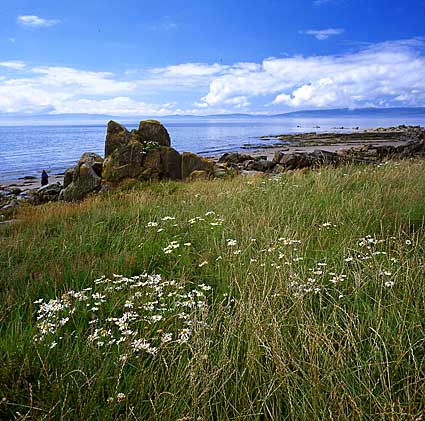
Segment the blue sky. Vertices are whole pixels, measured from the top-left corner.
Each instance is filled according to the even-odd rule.
[[[425,106],[425,0],[335,0],[165,1],[158,2],[129,0],[2,0],[0,4],[0,113],[102,113],[118,115],[158,115],[180,113],[201,114],[235,112],[276,113],[302,109],[381,106]]]

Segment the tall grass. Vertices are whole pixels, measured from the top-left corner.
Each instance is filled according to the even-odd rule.
[[[191,183],[125,184],[120,190],[75,204],[58,203],[23,210],[18,216],[20,222],[0,230],[0,419],[123,419],[182,420],[273,419],[421,419],[425,410],[425,275],[424,230],[425,204],[425,160],[392,163],[379,167],[349,167],[285,174],[277,180],[239,178]],[[204,284],[213,288],[205,294],[207,305],[200,310],[188,309],[193,328],[187,343],[174,339],[154,355],[144,352],[119,359],[128,353],[123,346],[98,346],[89,339],[96,314],[81,306],[72,314],[73,323],[37,342],[39,299],[45,303],[72,290],[98,289],[94,280],[106,274],[114,283],[113,273],[129,277],[144,273],[161,275],[164,281],[176,280],[185,293]],[[135,334],[147,339],[177,328],[177,320],[171,303],[169,317],[157,322],[139,320],[134,326]],[[122,314],[126,295],[111,289],[101,314]]]

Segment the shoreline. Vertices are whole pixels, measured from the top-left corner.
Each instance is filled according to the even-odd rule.
[[[41,178],[36,178],[26,179],[23,177],[18,179],[12,180],[8,180],[0,182],[0,188],[19,188],[23,192],[24,192],[42,187],[41,184]],[[49,175],[49,184],[59,183],[63,184],[64,175],[60,174]]]
[[[254,158],[265,157],[269,160],[273,159],[276,152],[280,152],[284,155],[289,155],[295,153],[311,153],[317,150],[328,152],[335,152],[363,146],[400,146],[405,144],[408,142],[397,140],[392,141],[383,141],[379,142],[373,141],[368,141],[352,143],[345,143],[322,145],[295,145],[291,144],[285,145],[275,145],[264,148],[259,147],[250,149],[250,148],[239,149],[239,150],[233,152],[248,154]],[[217,162],[223,154],[219,155],[208,155],[205,157],[215,162]]]
[[[259,158],[272,160],[278,151],[283,155],[287,155],[299,153],[311,153],[318,150],[326,152],[337,152],[365,146],[373,147],[382,146],[401,146],[407,144],[409,140],[401,140],[400,135],[404,132],[398,127],[384,128],[368,129],[351,133],[319,132],[321,133],[308,132],[289,135],[285,134],[273,136],[266,136],[258,137],[258,139],[266,139],[270,140],[271,144],[245,144],[231,152],[248,154],[254,158]],[[24,192],[41,187],[41,177],[35,178],[24,177],[18,179],[6,180],[0,182],[0,189],[5,188],[17,188]],[[63,184],[64,174],[51,174],[49,177],[49,184],[53,184],[58,183]],[[205,154],[204,157],[216,163],[217,163],[224,153],[218,154]]]

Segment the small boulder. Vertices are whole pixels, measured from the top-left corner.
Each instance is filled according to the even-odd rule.
[[[239,172],[239,168],[235,168],[231,165],[226,164],[228,163],[222,164],[219,163],[214,166],[214,177],[219,178],[223,178],[227,176],[231,176],[235,175]]]
[[[210,174],[206,173],[208,172],[204,170],[195,170],[190,174],[189,178],[191,181],[202,180],[206,180],[210,178]]]
[[[30,191],[26,191],[22,192],[18,197],[17,195],[17,200],[23,203],[27,203],[33,205],[38,205],[42,203],[42,201],[39,195],[37,190],[28,190]]]
[[[276,164],[274,162],[266,160],[267,159],[261,159],[257,160],[247,161],[244,164],[244,169],[249,171],[253,171],[268,172],[272,170]]]
[[[64,188],[68,187],[73,181],[73,177],[74,173],[76,167],[70,167],[65,171],[64,176]]]
[[[5,199],[13,195],[13,194],[10,190],[6,189],[1,189],[0,192],[0,199]]]
[[[244,154],[236,153],[224,153],[226,154],[222,155],[218,161],[218,163],[228,163],[237,164],[242,163],[249,160],[255,160],[252,156]]]
[[[92,153],[84,153],[81,157],[76,167],[72,171],[72,182],[69,184],[60,192],[59,199],[70,202],[74,201],[78,201],[84,198],[89,193],[100,189],[102,180],[100,175],[102,174],[103,166],[103,160],[99,155]],[[70,168],[66,177],[66,182],[69,183],[71,170]]]
[[[20,206],[20,202],[16,199],[15,198],[11,200],[6,204],[1,207],[2,210],[12,210],[18,208]]]
[[[284,150],[278,150],[274,155],[273,162],[275,162],[277,164],[281,164],[281,162],[285,156]]]
[[[252,177],[261,178],[265,176],[264,172],[258,171],[252,171],[244,170],[241,172],[241,176],[244,177]]]
[[[12,185],[9,189],[12,194],[16,196],[17,195],[18,195],[23,191],[18,187],[12,187]]]
[[[214,164],[207,159],[199,156],[195,154],[188,152],[184,152],[182,155],[182,178],[185,179],[189,177],[193,172],[199,170],[206,171],[209,175],[213,174],[214,168]]]
[[[77,165],[80,167],[84,164],[88,164],[91,168],[92,167],[96,174],[100,177],[101,177],[103,164],[103,158],[98,155],[98,154],[90,152],[85,152],[81,157]]]
[[[58,200],[60,193],[62,189],[62,185],[59,183],[52,183],[54,184],[49,184],[38,189],[37,191],[37,195],[40,199],[41,202],[44,203]]]

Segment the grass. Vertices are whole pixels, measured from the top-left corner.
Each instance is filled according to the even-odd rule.
[[[226,180],[147,184],[129,182],[113,193],[97,196],[77,204],[56,203],[22,210],[18,216],[20,222],[0,230],[0,419],[145,419],[149,420],[420,419],[425,410],[425,258],[424,247],[425,189],[425,160],[391,163],[380,167],[351,166],[285,174],[279,180],[234,178]],[[56,298],[69,303],[69,291],[85,291],[87,301],[74,301],[65,308],[49,314],[54,323],[69,314],[69,322],[45,335],[40,335],[41,306]],[[92,339],[96,329],[115,325],[107,318],[123,316],[126,305],[140,310],[135,320],[128,324],[129,336],[113,326],[109,338],[123,338],[120,344],[99,345],[104,339]],[[143,273],[162,275],[162,282],[132,289],[132,277]],[[133,351],[135,338],[144,339],[157,348],[155,352]],[[188,340],[178,340],[182,327],[182,307],[190,333]],[[195,305],[191,291],[198,291],[202,305]],[[166,332],[174,336],[170,342],[160,342]],[[147,301],[157,300],[151,313]],[[93,282],[105,274],[104,283]]]

